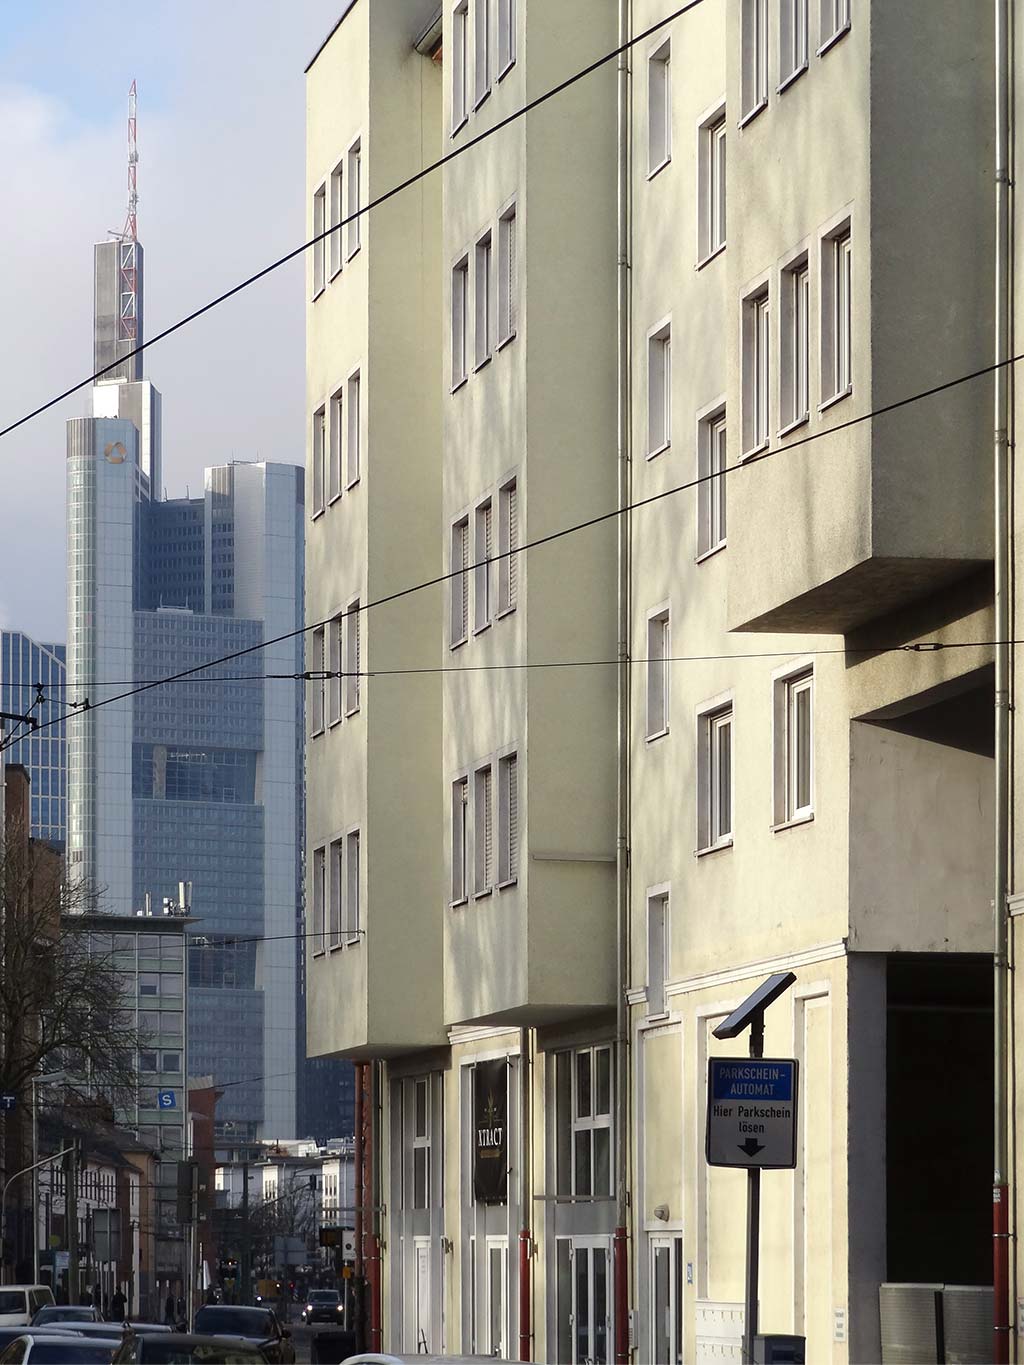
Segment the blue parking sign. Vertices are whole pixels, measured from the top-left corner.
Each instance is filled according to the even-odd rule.
[[[158,1106],[162,1109],[172,1109],[176,1108],[176,1096],[174,1090],[158,1092]]]
[[[16,1108],[17,1098],[16,1094],[4,1092],[0,1094],[0,1112],[11,1112]]]

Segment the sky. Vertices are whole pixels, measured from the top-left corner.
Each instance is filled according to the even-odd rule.
[[[304,234],[304,68],[344,8],[345,0],[149,0],[130,5],[101,0],[0,0],[0,427],[89,374],[92,363],[92,246],[125,223],[127,196],[126,143],[127,95],[133,78],[138,82],[138,234],[145,250],[145,332],[149,336],[301,242]],[[233,459],[304,460],[304,267],[300,258],[146,353],[144,371],[163,395],[165,484],[170,497],[201,492],[205,466]],[[87,412],[87,389],[0,441],[0,624],[48,641],[65,639],[65,420]]]

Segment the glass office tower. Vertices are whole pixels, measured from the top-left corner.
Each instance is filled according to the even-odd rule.
[[[20,733],[24,738],[15,739],[5,756],[7,762],[22,765],[30,776],[30,836],[62,848],[66,837],[67,811],[67,768],[65,722],[65,649],[63,645],[40,643],[19,631],[0,631],[0,710],[19,715],[30,712],[40,727],[34,734],[27,727],[5,722],[6,734]],[[42,688],[42,701],[37,705],[38,687]]]

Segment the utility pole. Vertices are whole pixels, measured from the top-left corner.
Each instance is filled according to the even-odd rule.
[[[75,1137],[69,1144],[65,1159],[66,1182],[65,1205],[65,1237],[69,1259],[68,1264],[68,1301],[71,1305],[77,1302],[79,1295],[79,1273],[77,1183],[81,1152],[81,1140]]]
[[[242,1197],[242,1229],[240,1267],[240,1295],[243,1303],[248,1304],[252,1299],[251,1267],[250,1211],[249,1206],[249,1162],[247,1158],[242,1163],[243,1184]]]

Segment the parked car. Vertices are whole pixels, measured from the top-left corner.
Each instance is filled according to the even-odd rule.
[[[47,1304],[37,1309],[30,1322],[33,1327],[61,1323],[103,1323],[101,1311],[92,1306]]]
[[[125,1334],[117,1349],[109,1359],[112,1365],[265,1365],[269,1358],[253,1340],[225,1335],[179,1333],[175,1332],[160,1333],[144,1331],[139,1333],[129,1332]]]
[[[195,1314],[193,1332],[214,1335],[226,1335],[247,1340],[260,1348],[265,1360],[276,1365],[294,1365],[296,1354],[288,1328],[282,1328],[273,1310],[266,1307],[249,1307],[229,1305],[204,1305]]]
[[[49,1329],[27,1329],[8,1344],[0,1354],[0,1365],[109,1365],[112,1354],[121,1342],[116,1335],[88,1339]]]
[[[0,1326],[28,1326],[38,1310],[44,1306],[54,1304],[53,1294],[48,1285],[6,1285],[0,1288]]]
[[[62,1322],[52,1324],[53,1330],[67,1334],[89,1337],[115,1335],[119,1337],[124,1331],[133,1330],[137,1332],[156,1333],[166,1333],[173,1330],[167,1325],[130,1320],[130,1321],[110,1323],[102,1322]]]
[[[331,1289],[313,1289],[309,1294],[301,1313],[301,1319],[304,1323],[325,1322],[335,1323],[341,1321],[344,1309],[339,1292]]]

